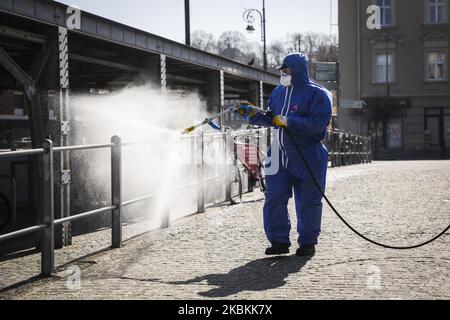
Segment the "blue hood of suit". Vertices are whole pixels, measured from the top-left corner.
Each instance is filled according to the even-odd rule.
[[[289,55],[284,59],[283,64],[288,66],[292,72],[292,82],[294,86],[298,86],[302,87],[306,84],[310,83],[310,79],[308,70],[309,68],[309,63],[307,57],[303,54],[299,53],[295,53]]]

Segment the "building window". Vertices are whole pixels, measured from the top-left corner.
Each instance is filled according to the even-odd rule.
[[[446,22],[447,18],[446,17],[446,0],[428,0],[428,23],[437,24]]]
[[[381,14],[381,25],[384,26],[389,26],[393,25],[393,9],[392,4],[393,0],[377,0],[376,3],[379,8],[380,6]]]
[[[432,51],[427,53],[427,81],[441,81],[446,80],[446,56],[445,52],[439,51]]]
[[[375,77],[374,82],[378,83],[382,83],[393,82],[394,77],[393,54],[391,53],[379,53],[375,54]]]

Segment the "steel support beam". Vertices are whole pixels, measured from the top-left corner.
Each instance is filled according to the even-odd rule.
[[[28,73],[31,78],[32,78],[34,82],[38,82],[42,73],[53,50],[55,50],[56,42],[52,42],[45,45],[44,45],[40,51],[36,54]]]
[[[28,96],[29,95],[34,92],[35,88],[35,81],[16,63],[8,54],[4,49],[0,47],[0,64],[4,66],[6,70],[10,72],[13,76],[16,79],[22,84],[26,91]]]
[[[236,87],[229,85],[225,85],[225,91],[230,92],[246,94],[248,94],[248,89],[244,89],[242,88]]]
[[[44,36],[34,33],[1,25],[0,26],[0,35],[16,39],[23,40],[35,43],[44,44],[48,43],[48,38]]]
[[[168,75],[170,74],[166,75],[167,80],[174,81],[178,81],[190,84],[201,85],[205,85],[206,83],[206,81],[182,76],[174,75]]]
[[[120,63],[113,62],[101,59],[96,58],[88,57],[82,55],[71,53],[69,53],[69,59],[103,66],[130,72],[140,72],[141,68]]]

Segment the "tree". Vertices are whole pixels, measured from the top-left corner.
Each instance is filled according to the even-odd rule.
[[[271,43],[270,44],[268,50],[268,63],[269,67],[274,68],[281,65],[284,58],[287,52],[286,48],[283,41],[278,40]]]
[[[307,55],[311,63],[310,66],[312,68],[315,61],[328,62],[338,62],[338,46],[337,37],[310,31],[309,32],[288,34],[282,39],[275,40],[268,45],[268,63],[269,69],[273,69],[277,66],[281,65],[284,58],[288,53],[301,52]],[[254,67],[262,67],[263,48],[261,42],[249,42],[243,33],[236,31],[226,31],[216,40],[212,34],[200,30],[194,32],[192,36],[192,45],[197,48],[224,56],[231,59],[247,64],[252,61]]]
[[[228,58],[247,64],[251,60],[255,58],[254,65],[259,66],[261,61],[257,57],[257,53],[259,49],[257,44],[248,42],[245,36],[241,32],[235,31],[228,31],[221,34],[218,41],[217,45],[219,54]]]
[[[237,31],[226,31],[220,35],[219,39],[217,44],[219,52],[221,52],[225,50],[230,48],[237,49],[241,51],[245,48],[247,41],[246,37],[241,32]]]
[[[198,31],[193,32],[191,38],[191,45],[196,48],[209,52],[214,53],[218,53],[217,46],[217,42],[213,34],[211,34],[201,30],[196,30]]]

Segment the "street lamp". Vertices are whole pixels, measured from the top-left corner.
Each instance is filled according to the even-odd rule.
[[[264,70],[267,70],[267,58],[266,35],[266,27],[265,4],[265,0],[263,0],[263,8],[262,12],[256,9],[246,9],[243,15],[243,18],[247,25],[246,31],[250,32],[248,33],[252,33],[256,30],[255,29],[253,25],[256,19],[255,14],[259,14],[259,15],[261,22],[261,29],[262,31],[261,36],[261,40],[263,43],[264,48],[263,51],[263,62]]]

